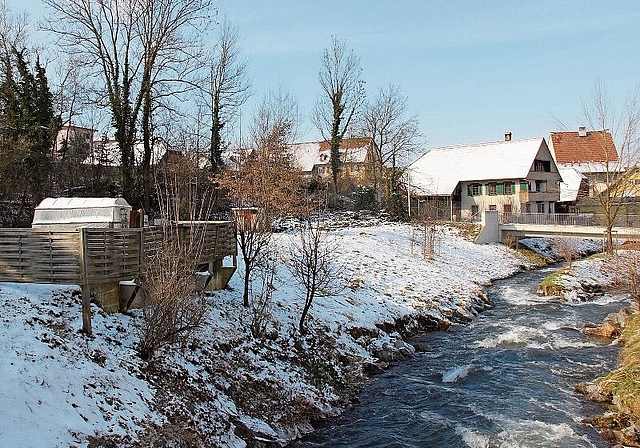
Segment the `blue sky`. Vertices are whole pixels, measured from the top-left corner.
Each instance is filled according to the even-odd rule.
[[[499,140],[509,130],[515,139],[544,136],[559,128],[559,121],[572,130],[582,123],[581,102],[589,98],[594,81],[598,79],[604,83],[614,107],[620,106],[628,90],[640,82],[640,0],[531,0],[527,1],[505,0],[460,1],[454,0],[217,0],[218,14],[238,26],[243,39],[243,52],[250,60],[250,74],[256,95],[245,106],[242,116],[250,116],[264,93],[281,85],[295,94],[303,114],[308,117],[319,93],[320,53],[330,45],[332,35],[342,39],[359,56],[368,91],[372,96],[382,87],[396,83],[408,99],[410,113],[418,117],[426,148],[457,144]],[[32,17],[38,17],[42,10],[38,0],[8,1],[30,9]],[[300,140],[316,140],[320,135],[307,120],[302,129]]]

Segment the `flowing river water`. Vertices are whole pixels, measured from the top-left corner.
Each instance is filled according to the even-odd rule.
[[[570,303],[536,295],[537,286],[552,268],[522,274],[510,279],[499,281],[489,291],[495,307],[476,317],[470,324],[453,326],[449,331],[430,333],[419,340],[431,346],[431,352],[416,354],[413,358],[399,363],[371,381],[360,396],[359,403],[338,418],[325,423],[313,434],[289,446],[294,448],[311,447],[470,447],[475,448],[514,447],[608,447],[612,445],[601,439],[596,430],[583,422],[585,417],[603,413],[603,406],[588,401],[573,390],[577,383],[594,379],[615,367],[619,348],[606,341],[587,337],[579,331],[587,324],[599,325],[607,314],[629,304],[622,296],[606,295],[578,303]]]

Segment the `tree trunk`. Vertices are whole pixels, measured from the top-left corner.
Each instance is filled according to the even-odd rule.
[[[244,307],[248,308],[250,306],[249,297],[249,290],[250,276],[251,266],[249,262],[248,264],[246,258],[245,260],[244,282],[243,297],[243,303]]]

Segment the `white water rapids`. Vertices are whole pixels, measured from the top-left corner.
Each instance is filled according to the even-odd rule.
[[[537,285],[551,270],[545,269],[498,282],[489,290],[495,307],[483,313],[466,326],[457,325],[446,332],[431,333],[419,341],[429,344],[432,350],[397,364],[371,382],[362,393],[359,402],[337,419],[321,425],[316,433],[290,446],[295,447],[468,447],[472,448],[609,447],[609,443],[600,438],[595,429],[582,422],[586,417],[602,413],[603,406],[588,401],[573,390],[577,383],[594,379],[615,367],[618,348],[605,341],[587,337],[580,330],[586,325],[598,325],[607,314],[628,305],[622,296],[604,296],[575,304],[536,295]]]

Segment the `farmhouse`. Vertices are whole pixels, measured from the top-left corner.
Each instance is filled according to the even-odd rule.
[[[412,213],[421,213],[440,219],[477,219],[484,210],[496,210],[502,212],[544,213],[555,213],[555,204],[560,199],[559,186],[561,178],[544,137],[519,140],[512,140],[509,132],[503,141],[437,148],[429,151],[408,167],[407,179]]]
[[[372,139],[368,138],[347,138],[342,140],[340,147],[342,170],[340,176],[340,189],[346,191],[351,191],[360,186],[374,187],[379,184],[376,167],[379,159],[378,151]],[[331,158],[330,141],[297,143],[289,146],[294,165],[305,179],[309,180],[313,179],[329,183],[332,177],[331,166]]]

